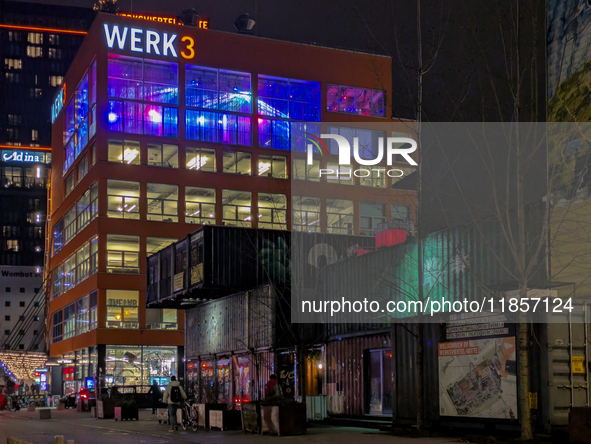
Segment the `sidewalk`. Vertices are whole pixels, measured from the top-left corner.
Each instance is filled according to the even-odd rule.
[[[371,444],[418,444],[418,439],[391,436],[374,430],[349,427],[320,427],[316,426],[309,428],[307,435],[282,437],[244,433],[240,430],[225,431],[209,430],[168,432],[168,425],[159,424],[155,416],[149,411],[140,411],[140,421],[116,421],[112,419],[105,420],[92,418],[89,413],[80,413],[72,410],[60,411],[51,409],[52,419],[39,421],[39,412],[0,412],[0,444],[5,444],[7,437],[16,437],[34,444],[54,444],[54,435],[63,435],[68,439],[73,439],[76,444],[98,444],[102,443],[133,444],[139,443],[156,444],[183,442],[205,444],[230,444],[275,443],[287,441],[294,444],[313,443],[357,444],[371,440]],[[459,441],[445,438],[421,438],[419,444],[443,444],[454,443]]]

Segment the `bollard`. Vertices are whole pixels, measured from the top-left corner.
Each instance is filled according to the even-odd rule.
[[[75,444],[74,440],[67,440],[66,444]]]
[[[56,437],[55,435],[55,440],[54,444],[65,444],[65,439],[63,435],[57,435]]]
[[[39,419],[51,419],[51,410],[47,409],[40,409],[39,412]]]

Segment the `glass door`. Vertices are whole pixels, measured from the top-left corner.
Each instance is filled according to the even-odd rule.
[[[392,354],[390,349],[382,349],[378,350],[371,350],[369,358],[368,385],[369,394],[368,398],[369,402],[369,414],[377,415],[392,414],[392,386],[391,363]]]

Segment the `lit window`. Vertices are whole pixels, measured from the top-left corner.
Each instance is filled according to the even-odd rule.
[[[64,217],[65,233],[65,244],[72,240],[76,234],[76,217],[77,219],[76,210],[76,204],[67,211]]]
[[[53,229],[53,255],[57,254],[62,248],[64,244],[63,240],[64,238],[64,222],[62,217],[54,226]]]
[[[8,69],[22,69],[22,60],[20,59],[6,58],[5,61],[5,68]]]
[[[87,190],[78,200],[76,204],[77,210],[77,227],[78,233],[89,224],[91,220],[91,205],[90,207],[91,199],[91,191]]]
[[[87,295],[76,301],[76,312],[75,317],[76,321],[75,334],[79,335],[89,331],[89,296]]]
[[[378,157],[378,150],[380,138],[382,139],[382,144],[385,144],[385,131],[376,131],[364,129],[332,126],[327,126],[328,133],[342,135],[349,143],[352,148],[354,145],[354,138],[357,138],[359,158],[372,160]],[[335,155],[339,155],[338,144],[334,139],[327,140],[327,147],[330,154]],[[382,149],[385,153],[385,148]],[[382,160],[385,160],[385,155]]]
[[[107,216],[111,218],[139,219],[139,206],[140,186],[139,182],[124,181],[118,180],[107,180]]]
[[[27,42],[33,44],[43,44],[43,34],[41,33],[37,33],[29,32],[27,36]]]
[[[146,248],[147,256],[149,256],[176,242],[179,239],[175,238],[170,238],[150,237],[146,237]]]
[[[63,76],[60,76],[52,75],[50,76],[49,77],[49,85],[53,87],[55,87],[60,86],[63,82]]]
[[[81,282],[88,278],[90,274],[90,243],[85,243],[81,248],[77,250],[76,255],[76,267],[77,283]]]
[[[215,150],[208,149],[202,148],[186,148],[186,167],[187,169],[211,172],[216,172],[215,162],[216,158],[216,154]]]
[[[319,109],[320,103],[320,86],[319,82],[304,81],[282,78],[278,78],[260,75],[258,78],[258,113],[261,115],[299,120],[314,121],[320,121]]]
[[[185,187],[185,223],[202,224],[215,224],[216,220],[215,208],[216,196],[216,190],[211,188],[189,187]]]
[[[73,303],[66,306],[63,310],[63,339],[67,339],[71,337],[75,336],[76,324],[75,314],[76,310],[76,305],[77,304]]]
[[[114,328],[135,329],[139,329],[139,292],[127,290],[107,290],[106,294],[107,306],[107,328]]]
[[[138,141],[122,140],[108,140],[108,161],[112,162],[123,163],[130,165],[140,165],[140,144]]]
[[[282,194],[258,193],[258,227],[261,228],[287,230],[287,201],[286,196]]]
[[[251,207],[252,201],[252,193],[245,191],[223,190],[222,195],[222,200],[223,206],[222,210],[223,224],[226,225],[242,227],[252,227],[252,221]]]
[[[320,198],[315,197],[297,196],[293,196],[293,203],[292,226],[294,231],[315,232],[319,232],[321,227],[320,222],[320,204],[321,206]]]
[[[293,167],[292,178],[298,180],[303,180],[314,181],[318,182],[320,179],[320,162],[317,160],[313,160],[312,165],[308,165],[306,159],[293,159]]]
[[[251,175],[251,157],[252,159],[251,153],[244,152],[224,151],[223,154],[223,172],[226,173],[247,175]]]
[[[42,47],[36,46],[27,46],[27,56],[34,58],[42,57],[43,53],[43,51]]]
[[[51,59],[61,59],[62,57],[62,50],[57,48],[49,48],[48,51],[48,57]]]
[[[286,158],[282,156],[273,156],[259,155],[258,160],[258,176],[277,178],[283,179],[287,177],[286,170]]]
[[[174,185],[164,184],[148,183],[147,186],[147,220],[170,222],[178,222],[178,186]]]
[[[148,165],[165,167],[174,168],[178,168],[178,145],[160,144],[148,143]]]
[[[187,65],[185,82],[186,90],[186,106],[208,109],[216,109],[234,112],[251,114],[251,81],[249,73],[229,71]]]
[[[38,130],[34,129],[32,130],[31,131],[31,140],[33,141],[37,141],[38,139]]]
[[[352,167],[349,165],[341,165],[336,162],[328,162],[327,165],[328,175],[326,176],[328,183],[337,183],[343,185],[353,185],[354,181],[352,171]]]
[[[374,90],[366,88],[358,88],[350,86],[328,85],[327,90],[327,109],[328,111],[377,117],[386,117],[385,92],[381,90]]]
[[[63,264],[60,264],[54,269],[53,274],[53,297],[54,299],[60,296],[63,292],[63,282],[64,278],[63,269]]]
[[[56,34],[49,34],[48,37],[48,41],[50,45],[59,45],[60,43],[60,35]]]
[[[204,111],[197,111],[186,109],[186,138],[208,142],[216,142],[237,145],[251,145],[251,121],[250,117],[231,114],[223,114],[218,112]]]
[[[113,234],[107,235],[107,273],[139,273],[139,236],[132,236]]]
[[[353,207],[353,200],[335,199],[327,199],[326,202],[327,226],[327,230],[329,233],[354,235],[353,216],[354,212]]]
[[[264,119],[259,117],[258,121],[259,141],[259,147],[264,148],[271,148],[285,150],[290,150],[290,122],[286,120]]]
[[[109,131],[124,132],[134,134],[143,134],[156,136],[173,137],[177,137],[178,114],[178,110],[174,108],[130,102],[112,101],[109,101],[108,120],[108,127]]]
[[[63,272],[64,277],[63,282],[63,291],[64,293],[75,287],[76,283],[76,254],[72,254],[64,263],[64,267]]]
[[[11,239],[6,241],[6,247],[7,251],[16,252],[20,251],[19,250],[19,245],[18,240]]]

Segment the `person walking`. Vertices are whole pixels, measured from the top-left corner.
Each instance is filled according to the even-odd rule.
[[[168,409],[170,422],[170,426],[169,432],[174,432],[172,431],[178,430],[177,415],[177,411],[181,404],[187,397],[187,396],[180,384],[181,383],[176,380],[176,376],[171,376],[171,381],[166,388],[163,398],[163,402],[168,405]]]
[[[158,406],[159,401],[161,397],[161,392],[156,379],[154,379],[153,383],[148,393],[152,395],[152,414],[155,414]]]

